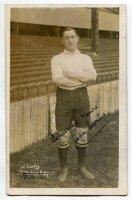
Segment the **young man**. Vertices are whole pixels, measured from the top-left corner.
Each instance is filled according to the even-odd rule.
[[[69,144],[70,132],[70,128],[73,120],[77,124],[76,128],[75,141],[78,153],[78,169],[85,177],[90,179],[94,179],[94,176],[87,170],[85,166],[85,162],[87,142],[87,136],[88,128],[84,117],[81,116],[81,113],[88,113],[90,108],[86,85],[88,81],[96,80],[97,75],[92,62],[91,58],[87,55],[82,54],[77,48],[77,46],[79,39],[78,35],[75,29],[71,28],[66,28],[63,33],[63,43],[65,47],[64,52],[60,54],[53,57],[51,61],[52,80],[56,84],[57,88],[56,97],[57,98],[56,105],[55,115],[56,119],[56,128],[59,134],[58,141],[57,139],[58,147],[59,157],[61,165],[61,171],[58,178],[61,183],[66,180],[68,176],[69,171],[67,165],[67,157]]]

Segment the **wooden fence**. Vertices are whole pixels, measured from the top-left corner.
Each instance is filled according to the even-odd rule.
[[[38,141],[42,139],[46,139],[48,136],[48,98],[45,94],[45,96],[39,97],[34,98],[16,102],[12,102],[10,106],[10,153],[18,151],[22,149],[28,145]]]
[[[43,139],[47,139],[49,135],[49,132],[53,132],[56,130],[55,125],[55,117],[54,113],[55,109],[55,105],[56,99],[55,92],[50,92],[52,93],[47,93],[43,95],[31,98],[19,99],[19,101],[12,101],[10,105],[10,152],[13,153],[19,151],[23,149],[27,146],[31,144],[39,141]],[[95,106],[95,104],[98,108],[97,111],[93,113],[91,120],[94,120],[98,112],[102,113],[104,112],[105,114],[117,112],[119,108],[119,81],[115,75],[115,79],[107,82],[102,82],[87,87],[89,95],[90,101],[90,106],[91,108]],[[50,131],[49,128],[49,122],[50,124]]]

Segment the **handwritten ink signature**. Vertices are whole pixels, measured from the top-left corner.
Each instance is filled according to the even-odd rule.
[[[85,132],[79,133],[79,136],[72,137],[76,143],[80,138],[84,137],[82,136],[88,133],[87,131]]]
[[[97,117],[92,123],[86,122],[87,125],[89,130],[91,130],[97,125],[95,124],[99,123],[105,116],[104,112],[100,117],[100,113],[98,113],[96,117]]]
[[[97,136],[100,131],[111,122],[106,122],[94,135],[90,138],[86,144],[90,143],[95,137],[96,136]],[[77,139],[76,143],[78,141]],[[77,148],[79,148],[78,145]]]
[[[81,117],[88,117],[92,112],[98,108],[96,104],[90,111],[86,113],[82,112],[81,115]]]
[[[100,113],[98,113],[95,120],[91,123],[89,123],[89,121],[87,119],[88,116],[98,108],[96,104],[89,112],[85,113],[84,112],[80,114],[81,117],[85,117],[85,121],[88,128],[89,131],[90,129],[90,131],[95,127],[97,123],[101,121],[105,116],[104,112],[101,116]],[[54,133],[55,134],[51,134],[51,138],[52,142],[56,142],[59,138],[69,131],[70,131],[74,128],[77,128],[78,126],[78,122],[76,121],[75,123],[69,126],[69,128],[67,128],[63,131]],[[89,133],[86,131],[81,133],[80,133],[78,137],[73,137],[73,138],[76,142],[82,137],[84,136],[82,135]]]
[[[104,112],[100,117],[100,113],[98,113],[97,116],[96,121],[95,119],[92,123],[86,122],[87,126],[88,126],[88,130],[90,130],[90,131],[97,125],[95,124],[99,123],[105,116]],[[80,132],[79,136],[73,137],[73,139],[77,142],[81,137],[82,139],[83,135],[88,134],[88,131],[86,131],[81,133]]]
[[[51,134],[51,138],[52,142],[56,142],[59,138],[69,131],[70,131],[78,126],[78,122],[76,121],[75,123],[69,126],[69,128],[67,128],[63,131],[57,132],[53,134]]]

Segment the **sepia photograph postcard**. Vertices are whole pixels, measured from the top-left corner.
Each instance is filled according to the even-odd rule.
[[[127,40],[126,29],[127,25],[126,20],[127,9],[126,5],[110,4],[84,5],[80,4],[68,5],[64,4],[56,5],[45,4],[9,5],[5,5],[6,21],[6,119],[6,150],[7,194],[12,195],[127,195],[128,190],[127,165],[128,150],[127,139],[127,95],[126,91],[127,81],[127,50],[126,46]]]

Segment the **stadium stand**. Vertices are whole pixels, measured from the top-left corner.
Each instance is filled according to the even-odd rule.
[[[17,86],[25,84],[34,83],[41,81],[46,81],[51,79],[50,61],[53,55],[55,55],[63,51],[63,46],[61,45],[61,41],[60,37],[35,36],[17,35],[19,36],[13,35],[11,37],[11,51],[10,56],[11,56],[10,60],[11,70],[11,83],[10,81],[11,86]],[[104,72],[109,72],[114,71],[119,69],[119,39],[100,39],[99,44],[99,55],[95,55],[91,50],[91,38],[81,38],[79,44],[79,48],[81,52],[90,55],[92,58],[93,62],[98,74]]]

